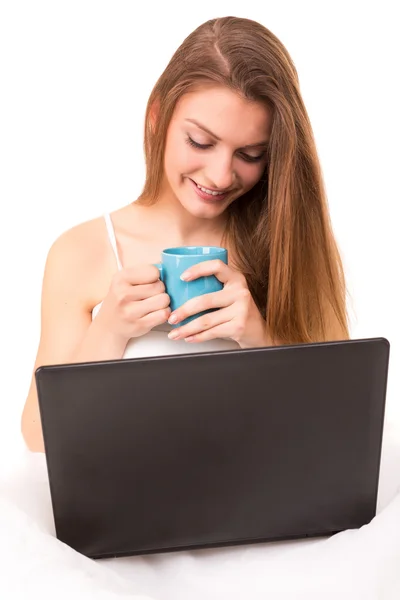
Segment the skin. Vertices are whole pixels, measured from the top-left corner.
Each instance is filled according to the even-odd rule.
[[[265,150],[270,133],[270,115],[264,106],[241,98],[226,88],[207,88],[182,96],[177,105],[167,133],[163,181],[158,201],[152,206],[139,206],[133,203],[111,213],[123,269],[118,271],[102,217],[80,224],[61,235],[52,246],[47,257],[43,282],[41,334],[30,387],[22,417],[22,432],[27,446],[33,451],[44,451],[34,372],[39,365],[121,358],[129,338],[142,336],[154,327],[173,317],[179,321],[206,308],[217,307],[222,308],[173,331],[189,343],[230,336],[244,348],[271,344],[264,322],[255,305],[243,275],[236,269],[234,248],[229,248],[229,266],[215,260],[202,263],[190,269],[191,278],[214,273],[224,284],[224,290],[188,302],[171,315],[169,299],[154,263],[159,262],[163,248],[182,245],[220,245],[226,222],[226,208],[259,181],[266,164]],[[193,181],[209,189],[229,191],[225,197],[214,202],[206,202],[197,195]],[[102,301],[102,306],[96,318],[92,321],[92,308]],[[206,147],[194,147],[189,141],[196,143]]]

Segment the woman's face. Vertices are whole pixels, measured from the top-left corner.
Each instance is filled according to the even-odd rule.
[[[242,99],[228,88],[222,87],[208,87],[198,91],[188,93],[181,98],[176,107],[167,132],[164,163],[165,184],[185,209],[194,216],[201,218],[213,218],[223,213],[229,204],[249,190],[260,180],[266,165],[266,152],[270,131],[271,119],[270,114],[264,105]]]

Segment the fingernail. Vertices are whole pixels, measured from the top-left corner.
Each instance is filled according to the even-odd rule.
[[[168,323],[173,324],[177,323],[178,322],[178,318],[176,314],[171,314],[168,320]]]
[[[168,338],[171,339],[175,339],[179,336],[179,332],[177,331],[172,331],[168,333]]]
[[[183,273],[182,273],[180,277],[180,279],[185,281],[189,279],[190,279],[191,275],[192,274],[188,271],[187,271]]]

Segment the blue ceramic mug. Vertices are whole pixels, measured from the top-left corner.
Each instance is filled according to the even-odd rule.
[[[227,250],[221,247],[207,246],[180,246],[182,247],[169,248],[162,251],[162,262],[155,265],[160,270],[160,278],[163,282],[167,292],[170,297],[170,307],[172,312],[184,304],[188,300],[201,295],[218,291],[223,290],[223,285],[214,275],[201,277],[194,280],[186,282],[180,279],[181,274],[192,266],[201,262],[218,259],[228,264]],[[176,326],[181,326],[204,314],[211,312],[219,309],[210,309],[191,316],[177,324]]]

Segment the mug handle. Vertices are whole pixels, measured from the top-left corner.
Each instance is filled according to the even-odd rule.
[[[162,263],[155,263],[154,266],[155,266],[159,269],[160,275],[160,280],[163,281],[163,267]]]

